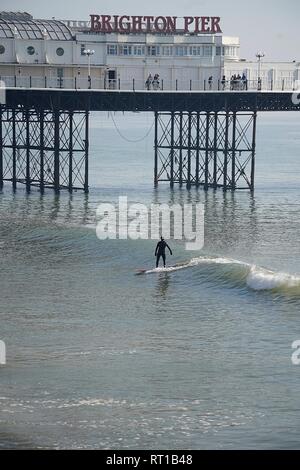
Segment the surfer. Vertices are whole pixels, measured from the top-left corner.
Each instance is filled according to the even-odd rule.
[[[173,254],[172,251],[168,245],[165,241],[163,237],[161,237],[161,239],[157,244],[155,252],[156,260],[156,268],[158,268],[159,264],[160,257],[164,258],[163,259],[164,267],[166,267],[166,257],[165,250],[167,247],[171,255]]]

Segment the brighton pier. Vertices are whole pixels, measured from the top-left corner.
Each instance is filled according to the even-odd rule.
[[[178,17],[174,16],[128,16],[124,15],[120,16],[116,15],[102,15],[90,14],[91,24],[91,31],[105,33],[117,32],[132,33],[145,33],[149,32],[166,33],[175,33],[179,32]],[[196,17],[187,16],[187,17],[180,18],[182,24],[180,26],[180,32],[197,34],[212,33],[210,34],[222,33],[220,26],[220,17],[210,17],[206,16]]]
[[[42,192],[47,188],[53,188],[56,193],[65,188],[70,191],[81,189],[88,193],[89,115],[91,111],[153,112],[155,116],[154,139],[154,185],[165,180],[173,187],[177,183],[190,189],[192,186],[227,190],[246,189],[254,191],[257,117],[257,112],[278,111],[300,111],[300,100],[297,92],[169,92],[126,91],[38,89],[11,88],[6,90],[6,103],[0,106],[0,189],[6,180],[11,182],[15,191],[18,184],[24,184],[28,193],[35,186]]]
[[[253,191],[255,186],[256,135],[258,113],[272,111],[300,111],[300,106],[297,91],[300,80],[300,62],[265,62],[263,53],[257,53],[255,62],[240,59],[240,38],[222,35],[219,17],[199,16],[129,16],[91,15],[91,22],[76,22],[53,19],[35,19],[28,12],[0,12],[0,79],[5,89],[5,100],[0,100],[0,190],[6,182],[12,183],[13,190],[24,184],[27,192],[36,187],[42,192],[48,187],[57,192],[64,189],[89,191],[89,121],[91,112],[145,112],[154,113],[154,183],[167,182],[172,186],[198,187],[228,190],[245,189]]]

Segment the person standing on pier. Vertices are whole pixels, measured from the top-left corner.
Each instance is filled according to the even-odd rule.
[[[222,86],[222,90],[224,91],[226,86],[226,77],[224,74],[221,81]]]
[[[160,88],[159,79],[159,74],[155,74],[153,79],[152,86],[153,84],[153,89],[156,90],[158,90]]]
[[[153,81],[152,77],[151,73],[150,73],[145,83],[146,87],[147,90],[149,91],[151,87],[152,83],[152,79]]]

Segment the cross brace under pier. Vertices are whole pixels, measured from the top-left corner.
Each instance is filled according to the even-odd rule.
[[[42,193],[45,188],[53,188],[57,193],[61,189],[67,189],[71,192],[77,188],[88,192],[88,154],[89,138],[88,129],[89,115],[88,111],[71,111],[36,109],[23,107],[9,108],[2,105],[0,109],[0,189],[2,189],[4,181],[11,181],[14,191],[19,183],[24,184],[28,193],[33,186],[38,186]]]
[[[205,187],[204,189],[221,187],[225,190],[246,189],[254,190],[256,127],[257,112],[240,113],[228,111],[226,112],[155,112],[155,138],[154,147],[155,151],[154,178],[155,186],[160,181],[169,181],[172,188],[175,183],[184,184],[189,188],[193,185]]]

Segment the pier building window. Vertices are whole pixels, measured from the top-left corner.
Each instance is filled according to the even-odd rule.
[[[133,55],[138,56],[144,56],[145,54],[145,47],[140,45],[135,45],[137,46],[133,46]]]
[[[5,47],[2,45],[0,45],[0,54],[4,54],[5,52]]]
[[[204,56],[207,57],[211,57],[212,55],[212,46],[206,46],[205,44],[204,49]]]
[[[32,46],[28,46],[27,49],[27,53],[30,55],[34,55],[35,51],[35,48]]]
[[[237,54],[237,47],[226,46],[224,47],[223,48],[223,55],[228,56],[236,56]]]
[[[162,46],[162,55],[165,56],[172,56],[173,54],[173,50],[172,46]]]
[[[120,45],[119,48],[119,55],[127,56],[132,55],[132,46],[130,45]]]
[[[112,44],[108,44],[110,45],[107,45],[107,55],[117,55],[118,53],[117,49],[117,45]]]
[[[85,52],[86,48],[86,45],[85,44],[81,44],[81,49],[80,47],[81,55],[84,56],[85,56],[84,50]]]
[[[59,56],[63,56],[64,54],[64,49],[60,47],[56,49],[56,54]]]
[[[222,52],[222,50],[221,46],[216,46],[216,56],[221,56]]]
[[[160,46],[148,46],[148,55],[151,56],[158,56],[160,53]]]
[[[201,46],[190,46],[189,50],[189,54],[192,56],[203,56],[203,47]]]
[[[176,46],[175,49],[175,55],[178,56],[187,56],[188,54],[188,48],[185,46]]]

